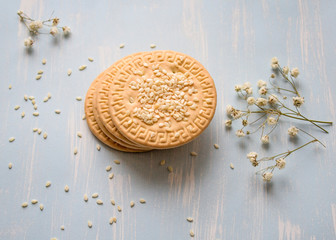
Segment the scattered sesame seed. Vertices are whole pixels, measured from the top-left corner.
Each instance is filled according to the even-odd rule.
[[[24,118],[25,117],[25,113],[24,110],[21,114],[21,118]]]
[[[169,172],[173,172],[173,167],[172,166],[168,166],[167,169]]]
[[[77,97],[76,98],[77,101],[82,101],[82,97],[79,96]]]
[[[33,116],[39,116],[39,112],[33,112]]]
[[[113,223],[113,218],[112,216],[109,220],[109,224],[112,225]]]
[[[108,172],[112,169],[112,165],[111,167],[110,165],[106,167],[106,171]]]
[[[102,205],[103,203],[103,201],[99,199],[97,199],[96,202],[98,205]]]
[[[28,99],[32,101],[33,100],[36,98],[33,96],[29,96]]]
[[[43,60],[42,58],[42,64],[45,65],[47,61],[46,61],[45,57]]]
[[[219,149],[219,145],[218,144],[214,144],[214,148],[217,149]]]
[[[39,130],[37,128],[33,128],[33,132],[37,132]]]
[[[33,105],[37,104],[36,103],[35,99],[33,99],[31,100]]]
[[[42,204],[40,204],[39,207],[42,212],[44,208],[44,205]]]
[[[123,209],[119,206],[117,206],[118,211],[121,212],[122,210]]]
[[[77,155],[78,151],[78,149],[76,148],[74,148],[74,155]]]
[[[14,110],[18,110],[20,107],[21,106],[17,105],[14,107]]]
[[[35,79],[38,80],[40,80],[42,76],[43,75],[37,75]]]
[[[86,119],[86,115],[85,114],[82,116],[82,120],[85,120]]]
[[[165,160],[161,160],[160,163],[161,166],[165,165],[166,161]]]
[[[99,152],[101,150],[101,146],[98,144],[97,143],[96,147]]]
[[[120,164],[120,161],[118,160],[114,160],[114,163],[118,165]]]
[[[47,188],[51,186],[51,182],[49,181],[47,181],[45,186],[47,187]]]
[[[146,200],[141,198],[141,199],[138,201],[142,204],[146,203]]]
[[[72,74],[72,70],[70,69],[67,70],[67,75],[70,76]]]
[[[117,222],[117,218],[115,217],[113,217],[113,222],[116,223]]]
[[[91,63],[92,62],[95,60],[91,57],[88,57],[88,59]]]
[[[43,102],[47,102],[49,99],[50,98],[46,97],[43,99]]]
[[[80,138],[82,138],[82,133],[81,132],[77,132],[77,136]]]
[[[121,45],[118,47],[123,48],[125,47],[125,44],[119,44]]]
[[[64,190],[65,192],[69,192],[69,186],[67,185],[65,185]]]
[[[130,207],[133,208],[135,206],[135,202],[133,201],[130,202]]]
[[[84,201],[87,202],[88,200],[88,198],[87,194],[84,194]]]
[[[48,92],[47,95],[48,98],[50,99],[52,96],[50,92]]]
[[[79,68],[80,71],[84,71],[82,70],[86,69],[87,66],[85,65],[81,65]]]
[[[111,203],[114,207],[115,203],[115,200],[111,199]]]
[[[9,142],[12,142],[16,140],[14,139],[16,138],[12,137],[10,139],[9,137]]]
[[[195,236],[194,232],[192,231],[194,230],[190,230],[190,236],[193,237]]]
[[[34,204],[38,203],[38,200],[37,199],[33,199],[32,198],[31,203]]]
[[[43,74],[43,70],[39,70],[37,73],[40,75]]]
[[[92,196],[92,198],[96,198],[100,195],[97,193],[93,193]]]
[[[8,88],[11,89],[12,89],[12,85],[10,84]]]
[[[191,152],[190,155],[192,156],[196,156],[199,155],[195,152]]]
[[[114,173],[110,173],[112,174],[109,174],[109,179],[113,179],[114,175]]]
[[[55,237],[54,237],[52,238],[50,239],[52,240],[59,240]]]
[[[65,228],[63,224],[60,228],[62,230],[66,229]]]
[[[28,202],[23,202],[21,206],[23,207],[21,208],[26,208],[28,206]]]
[[[187,219],[188,222],[193,222],[193,218],[189,217]]]
[[[42,129],[38,129],[38,131],[37,131],[39,135],[42,133]]]
[[[43,134],[43,138],[46,139],[47,139],[47,135],[48,136],[46,132]]]
[[[58,109],[56,109],[55,112],[56,114],[60,114],[62,112]]]
[[[24,95],[24,100],[27,101],[28,100],[28,96],[26,95]]]
[[[155,48],[157,46],[155,44],[151,44],[150,47],[151,48]]]
[[[230,168],[233,169],[234,169],[234,166],[231,162],[230,164]]]
[[[90,221],[88,221],[88,227],[91,228],[92,228],[92,222]]]
[[[9,169],[12,169],[12,163],[9,163],[8,166]]]
[[[35,103],[34,106],[33,106],[36,111],[37,109],[37,105]]]

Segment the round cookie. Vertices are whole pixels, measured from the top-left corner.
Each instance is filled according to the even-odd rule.
[[[129,152],[142,152],[144,151],[124,147],[117,143],[112,140],[105,135],[99,127],[95,119],[93,112],[93,97],[95,92],[95,88],[97,83],[102,75],[101,73],[94,81],[90,86],[85,99],[85,112],[86,118],[89,128],[94,135],[101,141],[105,144],[112,148],[120,151]]]
[[[182,53],[178,53],[173,51],[155,51],[137,55],[131,55],[132,61],[127,64],[118,72],[110,86],[108,99],[110,115],[114,124],[122,134],[132,142],[155,149],[164,149],[180,146],[194,139],[201,134],[211,121],[215,112],[217,100],[216,90],[214,82],[207,70],[195,59]]]
[[[94,113],[96,117],[97,121],[101,128],[107,136],[113,135],[118,140],[114,140],[122,145],[129,147],[138,148],[147,150],[151,150],[147,147],[141,146],[130,141],[125,137],[121,134],[114,124],[110,115],[108,103],[108,99],[109,87],[117,73],[127,63],[133,59],[130,55],[120,60],[104,71],[105,75],[99,83],[97,84],[95,98],[94,100],[96,104],[95,103]],[[143,53],[137,53],[137,56]]]

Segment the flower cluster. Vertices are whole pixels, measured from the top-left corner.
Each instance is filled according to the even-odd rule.
[[[299,120],[308,122],[319,128],[326,133],[329,132],[320,125],[325,124],[331,125],[333,122],[313,120],[308,118],[301,113],[299,109],[305,102],[304,98],[297,89],[296,81],[300,73],[298,68],[281,67],[277,58],[275,57],[271,59],[271,67],[274,71],[269,78],[269,84],[263,80],[258,80],[257,85],[258,89],[257,96],[253,96],[253,89],[251,83],[247,82],[241,85],[237,85],[233,88],[238,95],[246,104],[246,109],[240,109],[236,108],[231,105],[227,105],[226,110],[229,117],[225,122],[226,128],[231,128],[234,121],[241,121],[241,127],[236,132],[236,136],[241,138],[260,131],[260,140],[262,144],[270,144],[270,136],[274,129],[278,126],[280,118]],[[274,169],[283,169],[286,164],[286,158],[292,153],[313,142],[319,142],[324,146],[320,141],[308,133],[300,129],[302,132],[307,134],[313,138],[313,140],[293,150],[282,153],[272,157],[266,157],[259,159],[257,152],[250,152],[247,156],[253,166],[257,167],[261,161],[274,161],[274,165],[260,170],[262,177],[266,182],[272,179]],[[296,137],[300,130],[294,126],[288,127],[288,135],[291,137]],[[287,88],[278,86],[277,76],[282,78],[287,84]],[[283,95],[284,91],[288,94],[292,95],[292,101],[288,104],[287,96]],[[250,120],[256,115],[257,119]]]
[[[62,31],[65,36],[67,36],[71,33],[71,29],[67,26],[63,26],[63,27],[59,26],[60,19],[58,18],[51,18],[45,21],[35,20],[26,15],[23,11],[19,10],[17,13],[20,19],[20,21],[24,23],[24,24],[27,28],[28,29],[31,36],[27,37],[24,41],[24,46],[25,46],[29,48],[33,46],[34,42],[35,42],[34,37],[40,33],[45,33],[47,32],[42,32],[43,27],[44,28],[49,29],[47,33],[52,35],[54,37],[55,37]]]

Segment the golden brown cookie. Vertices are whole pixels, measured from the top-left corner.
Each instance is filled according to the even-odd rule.
[[[185,144],[200,135],[209,124],[213,117],[215,112],[217,99],[216,90],[214,82],[207,70],[195,59],[182,53],[171,51],[155,51],[146,53],[130,55],[133,59],[123,67],[116,75],[110,85],[108,98],[110,115],[115,126],[117,127],[121,134],[134,143],[156,149],[172,148]]]

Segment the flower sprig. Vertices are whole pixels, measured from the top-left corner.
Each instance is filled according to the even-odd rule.
[[[39,34],[42,33],[46,33],[50,34],[54,37],[55,37],[62,31],[65,36],[68,36],[71,32],[71,31],[70,27],[66,26],[59,26],[60,19],[56,17],[54,18],[50,18],[46,20],[43,21],[39,20],[35,20],[31,18],[27,15],[21,10],[20,9],[17,13],[19,17],[21,22],[23,22],[26,27],[28,30],[31,36],[30,36],[24,40],[24,46],[28,47],[28,48],[32,47],[35,41],[34,37]],[[44,32],[40,31],[44,28],[48,28],[48,32]]]

